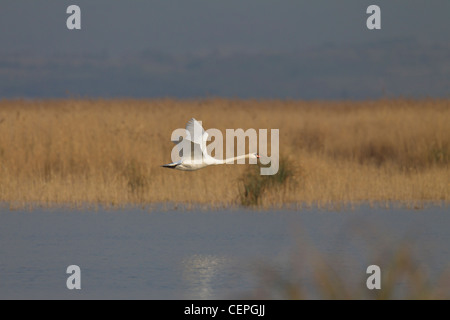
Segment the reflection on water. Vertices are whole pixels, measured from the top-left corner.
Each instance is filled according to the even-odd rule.
[[[414,239],[415,259],[430,271],[430,275],[435,278],[450,267],[450,216],[446,207],[433,207],[420,210],[394,209],[385,210],[376,208],[363,207],[352,211],[322,211],[314,209],[299,211],[282,211],[218,210],[210,212],[188,211],[167,211],[149,212],[137,209],[131,210],[104,211],[36,210],[32,212],[0,210],[0,299],[18,298],[91,299],[206,299],[242,297],[258,289],[257,274],[265,265],[278,272],[277,280],[287,276],[286,269],[301,270],[298,281],[304,283],[313,278],[308,270],[314,271],[314,258],[317,254],[334,262],[333,267],[341,274],[346,274],[357,284],[366,277],[365,270],[372,257],[380,257],[386,246],[394,248],[404,243],[405,239]],[[81,266],[82,290],[78,292],[69,291],[65,286],[67,278],[66,267],[73,264]],[[294,257],[300,242],[303,247],[300,264],[288,263],[286,257]],[[389,272],[390,265],[382,259],[378,259],[381,269]],[[273,290],[273,286],[269,285],[262,289]]]
[[[216,287],[215,281],[217,277],[227,265],[227,260],[224,256],[210,255],[203,255],[195,254],[184,259],[181,263],[183,270],[183,280],[189,289],[187,295],[191,299],[209,299],[214,296],[214,287]]]

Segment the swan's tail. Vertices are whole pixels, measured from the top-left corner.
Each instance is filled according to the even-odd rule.
[[[171,168],[169,169],[174,169],[179,165],[181,164],[178,162],[175,163],[172,163],[163,165],[160,167]]]

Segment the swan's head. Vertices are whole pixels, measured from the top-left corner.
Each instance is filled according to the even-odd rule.
[[[250,153],[250,158],[256,159],[260,158],[260,157],[258,153],[252,153],[251,155]]]

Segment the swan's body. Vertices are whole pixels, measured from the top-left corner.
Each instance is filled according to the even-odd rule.
[[[200,160],[190,159],[183,159],[177,162],[172,163],[163,165],[163,167],[180,170],[185,171],[194,171],[211,165],[228,164],[234,163],[234,161],[242,159],[250,158],[253,156],[255,159],[260,157],[256,154],[248,154],[246,155],[240,156],[224,160],[220,160],[210,157],[210,160],[206,157]]]
[[[211,165],[230,164],[237,160],[249,158],[258,159],[259,155],[255,153],[248,154],[222,160],[215,159],[209,155],[206,150],[206,143],[208,136],[199,122],[193,118],[186,125],[187,136],[181,141],[174,141],[181,150],[183,143],[191,144],[184,150],[191,150],[191,153],[187,155],[183,155],[180,161],[161,166],[163,167],[185,171],[194,171]]]

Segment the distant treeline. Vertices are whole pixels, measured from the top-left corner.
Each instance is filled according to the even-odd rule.
[[[33,54],[12,54],[0,53],[0,98],[93,97],[128,97],[143,98],[166,97],[189,98],[215,97],[238,98],[311,99],[359,99],[395,97],[423,98],[428,97],[448,97],[450,85],[450,44],[423,44],[410,39],[397,40],[347,46],[331,44],[297,52],[277,52],[276,48],[271,52],[262,53],[216,52],[201,55],[197,54],[172,55],[150,50],[137,55],[113,57],[105,53],[80,55],[57,55],[38,56]]]

